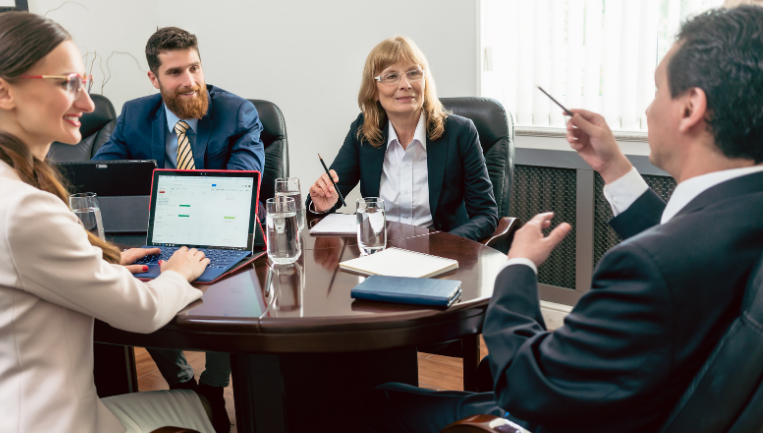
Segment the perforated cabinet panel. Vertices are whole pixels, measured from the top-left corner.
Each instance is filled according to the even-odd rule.
[[[611,208],[603,194],[604,182],[600,175],[595,174],[595,200],[594,223],[594,265],[598,264],[603,255],[611,248],[619,243],[621,239],[611,227],[607,223],[613,216]],[[671,177],[647,175],[643,175],[643,177],[651,189],[666,201],[670,198],[676,186],[675,180]]]
[[[551,211],[555,212],[554,224],[547,232],[561,222],[569,222],[573,228],[572,232],[557,247],[546,262],[538,268],[538,276],[539,282],[551,285],[574,289],[576,278],[576,266],[575,262],[576,252],[575,234],[576,220],[576,170],[530,166],[516,165],[510,201],[510,215],[519,217],[521,221],[526,222],[538,213]]]

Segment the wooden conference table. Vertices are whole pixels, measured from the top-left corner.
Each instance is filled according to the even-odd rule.
[[[355,300],[350,297],[350,290],[363,280],[363,276],[339,270],[337,263],[360,256],[355,237],[314,237],[304,232],[302,256],[293,265],[273,265],[264,255],[242,270],[212,285],[198,286],[204,293],[203,299],[190,305],[165,327],[149,335],[126,332],[96,320],[94,337],[97,344],[95,374],[100,396],[137,390],[131,346],[155,347],[231,353],[232,375],[238,432],[356,431],[363,395],[377,385],[393,381],[418,385],[416,346],[461,338],[477,338],[496,275],[506,259],[506,255],[479,243],[445,233],[399,223],[389,222],[387,245],[458,260],[460,268],[437,277],[462,281],[462,294],[458,303],[446,309]],[[121,236],[113,239],[124,244],[140,246],[146,238]]]

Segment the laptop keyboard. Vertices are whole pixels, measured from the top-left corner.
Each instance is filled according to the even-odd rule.
[[[222,268],[226,268],[235,263],[241,260],[244,251],[237,251],[213,249],[204,249],[202,248],[198,250],[204,252],[205,256],[210,259],[210,263],[207,267],[211,269]],[[181,247],[156,247],[161,250],[161,254],[149,255],[134,262],[134,264],[143,264],[147,265],[154,264],[161,260],[166,261]]]

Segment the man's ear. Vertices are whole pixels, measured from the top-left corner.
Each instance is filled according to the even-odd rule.
[[[158,78],[152,71],[148,71],[147,75],[150,80],[152,84],[156,89],[160,89],[160,87]]]
[[[8,82],[0,77],[0,109],[7,110],[11,110],[15,108],[15,99]]]
[[[700,124],[704,124],[707,113],[707,98],[705,92],[700,88],[694,87],[689,89],[680,97],[682,101],[681,111],[679,126],[679,131],[685,133]]]

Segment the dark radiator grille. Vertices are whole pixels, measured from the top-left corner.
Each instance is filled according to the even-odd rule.
[[[610,206],[603,194],[604,181],[598,173],[595,176],[595,199],[594,222],[594,265],[598,264],[602,256],[611,248],[621,241],[620,237],[616,233],[606,222],[612,218],[613,214]],[[670,197],[675,189],[676,183],[672,177],[645,175],[643,177],[651,189],[660,196],[663,200],[667,201]]]
[[[526,222],[538,213],[551,211],[555,212],[552,228],[547,229],[546,234],[560,222],[569,222],[573,228],[571,232],[557,247],[546,262],[538,268],[538,276],[539,282],[551,285],[574,289],[576,280],[575,243],[576,211],[576,170],[517,165],[515,169],[515,173],[510,202],[510,215],[519,217],[521,221]]]

